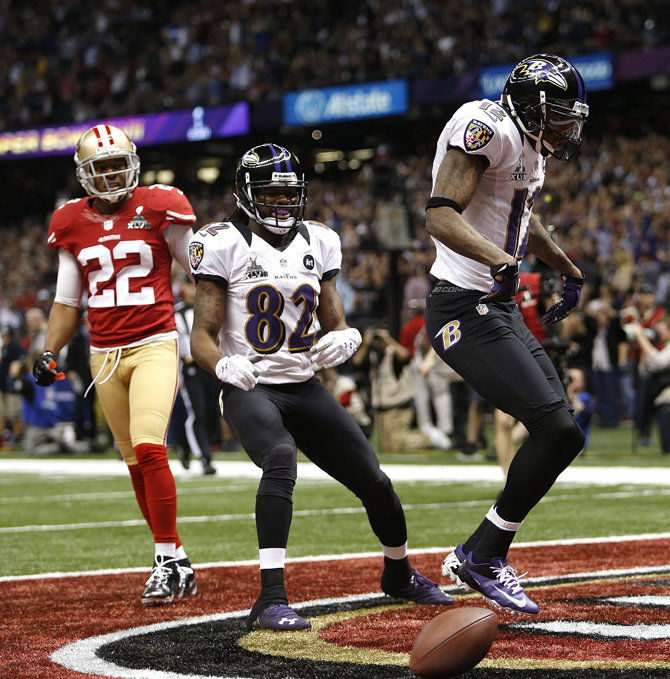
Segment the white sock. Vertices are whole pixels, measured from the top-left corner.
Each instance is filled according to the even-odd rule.
[[[488,510],[486,518],[497,527],[503,530],[514,532],[518,531],[522,524],[522,522],[510,522],[503,519],[499,516],[495,505]]]
[[[389,547],[382,544],[382,551],[384,556],[396,560],[402,560],[407,556],[408,550],[408,545],[406,541],[403,545],[395,547]]]
[[[181,547],[176,548],[175,553],[175,557],[177,560],[186,559],[187,555],[182,545]]]
[[[262,548],[264,549],[259,549],[260,569],[269,569],[284,568],[286,553],[286,548]]]
[[[175,551],[176,547],[175,543],[155,543],[155,556],[158,557],[158,556],[162,557],[162,560],[175,558]]]

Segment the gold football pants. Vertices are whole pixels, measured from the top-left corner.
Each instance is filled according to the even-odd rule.
[[[96,391],[113,436],[124,460],[129,465],[138,464],[133,448],[142,442],[164,445],[178,384],[179,359],[176,339],[111,351],[107,354],[97,353],[91,355],[91,370],[96,379]]]

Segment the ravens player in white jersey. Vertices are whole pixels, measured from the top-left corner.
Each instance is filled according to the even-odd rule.
[[[435,351],[487,401],[521,421],[530,433],[512,461],[503,491],[475,532],[445,559],[442,573],[482,594],[494,603],[512,611],[537,614],[540,607],[524,593],[515,570],[508,565],[507,552],[522,521],[584,446],[584,436],[574,420],[563,386],[546,353],[527,329],[513,298],[518,288],[519,261],[529,251],[563,276],[562,299],[545,313],[544,323],[556,323],[578,306],[583,280],[581,272],[554,242],[531,210],[544,182],[546,158],[570,159],[582,144],[582,128],[589,112],[583,78],[569,62],[555,55],[539,54],[523,60],[510,73],[499,102],[485,99],[464,104],[447,123],[439,139],[433,167],[433,191],[427,205],[427,230],[436,243],[437,258],[430,272],[439,280],[427,300],[426,325]]]
[[[381,542],[385,565],[381,578],[381,589],[388,595],[427,604],[447,605],[453,602],[438,586],[411,567],[407,555],[407,533],[402,505],[359,426],[314,375],[314,365],[327,369],[349,360],[361,342],[359,330],[347,326],[342,302],[334,284],[341,265],[340,241],[336,233],[323,224],[303,219],[307,185],[298,159],[292,152],[275,144],[262,144],[247,151],[238,163],[236,174],[237,209],[228,222],[207,225],[194,235],[190,244],[191,271],[197,282],[191,340],[192,355],[200,365],[218,376],[222,383],[221,400],[222,413],[253,462],[263,470],[256,497],[256,521],[260,558],[261,592],[248,617],[248,626],[277,630],[307,629],[312,625],[289,608],[284,582],[284,564],[292,511],[292,494],[296,478],[298,448],[314,463],[357,495],[366,509],[372,529]],[[324,334],[316,344],[313,324],[315,315]]]

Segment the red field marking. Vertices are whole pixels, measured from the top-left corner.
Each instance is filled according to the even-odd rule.
[[[170,606],[148,609],[141,607],[139,599],[147,574],[135,573],[0,582],[0,677],[11,679],[74,679],[89,676],[67,670],[51,662],[49,656],[54,650],[79,639],[158,622],[248,608],[254,602],[258,586],[258,566],[238,566],[198,570],[200,593]],[[553,575],[670,564],[670,539],[598,544],[518,548],[512,550],[510,563],[522,571],[528,569],[531,576]],[[382,558],[372,558],[290,563],[287,569],[287,589],[293,602],[378,591]],[[413,564],[429,577],[447,585],[439,574],[441,555],[426,554],[412,556]],[[417,622],[418,608],[413,606],[413,626],[421,627],[423,617],[427,620],[435,614],[428,606]],[[516,652],[501,634],[500,653],[512,658]],[[552,589],[539,590],[543,601],[552,597]],[[405,626],[405,640],[415,637]],[[566,649],[567,657],[573,657],[574,648]],[[527,647],[520,654],[530,658]],[[388,636],[389,628],[386,624],[383,636]],[[502,622],[508,622],[511,616],[503,616]]]

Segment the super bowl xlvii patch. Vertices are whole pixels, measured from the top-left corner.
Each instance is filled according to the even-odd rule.
[[[473,151],[483,148],[493,137],[495,133],[493,129],[479,120],[473,119],[467,125],[464,135],[464,144],[467,149]]]
[[[193,270],[197,270],[198,267],[202,260],[204,253],[204,248],[202,243],[198,242],[192,242],[189,246],[189,254],[190,264]]]

